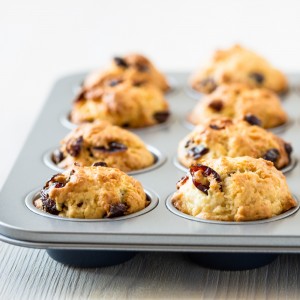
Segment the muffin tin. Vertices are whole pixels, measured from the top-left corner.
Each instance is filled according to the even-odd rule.
[[[119,263],[132,257],[136,251],[176,251],[192,253],[191,257],[197,262],[213,267],[230,269],[251,268],[270,262],[274,258],[276,253],[300,253],[300,213],[296,211],[270,222],[257,222],[228,224],[196,221],[174,214],[167,206],[167,200],[171,193],[175,191],[176,182],[186,173],[173,163],[179,141],[191,131],[184,124],[186,116],[196,103],[185,91],[189,73],[170,73],[173,83],[176,79],[175,91],[165,94],[171,109],[172,117],[167,123],[143,129],[132,130],[152,149],[156,149],[163,157],[162,162],[154,168],[131,174],[141,182],[152,200],[150,209],[124,219],[104,221],[95,220],[79,221],[59,218],[36,212],[30,204],[36,193],[56,172],[44,161],[50,150],[58,146],[59,142],[71,129],[66,121],[74,95],[74,90],[82,81],[86,74],[82,73],[68,76],[57,81],[26,142],[0,194],[0,240],[21,246],[47,249],[49,255],[60,262],[82,266],[101,266]],[[293,156],[294,168],[285,174],[292,193],[299,198],[300,192],[299,180],[300,176],[300,166],[296,164],[300,154],[300,140],[298,136],[300,128],[300,96],[299,92],[300,75],[288,75],[292,87],[284,97],[282,103],[291,120],[289,126],[280,131],[279,135],[292,144],[294,149]],[[223,264],[230,259],[231,265]]]

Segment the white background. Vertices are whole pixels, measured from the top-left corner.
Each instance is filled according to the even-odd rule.
[[[300,71],[300,1],[295,0],[275,1],[213,0],[201,1],[197,0],[166,1],[160,0],[144,1],[140,0],[72,1],[55,0],[49,1],[28,0],[24,1],[10,1],[0,0],[0,188],[5,180],[55,79],[65,74],[92,69],[105,64],[111,55],[125,53],[129,51],[139,51],[149,56],[162,70],[191,70],[204,61],[215,48],[229,46],[234,43],[239,42],[255,50],[265,56],[278,67],[286,71]]]

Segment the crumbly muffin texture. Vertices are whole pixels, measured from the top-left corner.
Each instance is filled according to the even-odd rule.
[[[74,101],[72,110],[70,114],[70,121],[76,124],[88,122],[92,122],[96,120],[105,120],[114,125],[133,128],[145,127],[154,125],[165,122],[169,116],[169,106],[161,91],[151,84],[141,82],[135,83],[129,80],[125,81],[121,79],[115,79],[103,86],[94,88],[89,90],[82,90]]]
[[[207,124],[199,125],[179,143],[178,150],[178,159],[180,163],[186,167],[199,163],[204,159],[213,158],[218,158],[222,156],[236,157],[241,156],[248,156],[256,158],[263,158],[273,162],[276,168],[280,169],[286,166],[290,163],[290,157],[292,150],[291,145],[272,133],[256,125],[243,120],[235,121],[228,119],[216,119]]]
[[[36,207],[49,213],[63,217],[72,218],[82,218],[91,219],[112,218],[127,215],[144,209],[148,203],[146,195],[141,184],[136,180],[120,170],[103,166],[105,164],[99,164],[99,166],[87,167],[74,166],[74,168],[63,173],[55,175],[47,182],[41,191],[40,196],[34,203]]]
[[[165,92],[170,89],[170,87],[165,76],[160,72],[157,69],[149,59],[142,55],[138,54],[129,54],[122,57],[114,57],[110,65],[106,69],[97,71],[89,75],[86,79],[83,84],[84,89],[90,89],[95,87],[100,86],[116,78],[121,78],[124,80],[129,80],[135,82],[145,82],[150,83],[155,86],[163,92]]]
[[[192,87],[199,92],[208,93],[212,92],[215,88],[221,84],[228,83],[244,83],[254,87],[264,87],[278,93],[285,92],[288,88],[287,80],[284,74],[280,71],[276,69],[267,61],[262,57],[250,50],[246,49],[239,45],[235,45],[227,50],[217,50],[207,64],[202,68],[192,77],[191,82]]]
[[[222,221],[250,221],[270,218],[289,210],[297,205],[290,192],[283,174],[275,168],[272,162],[261,159],[257,159],[246,156],[234,158],[224,157],[217,159],[208,159],[197,165],[191,166],[188,174],[177,183],[177,191],[173,194],[172,201],[173,205],[179,210],[184,213],[192,216],[204,219]]]
[[[155,161],[154,157],[140,138],[136,135],[128,131],[117,126],[114,126],[109,123],[104,121],[94,123],[81,125],[66,136],[61,142],[61,147],[53,153],[52,159],[59,167],[65,169],[72,168],[75,162],[83,166],[90,166],[96,162],[105,162],[110,167],[118,168],[124,172],[128,172],[145,168],[151,166]]]
[[[288,118],[286,113],[282,107],[278,96],[269,90],[261,88],[252,88],[243,84],[225,84],[219,86],[216,90],[199,101],[188,117],[188,120],[195,125],[202,123],[208,122],[213,118],[224,117],[234,119],[250,119],[255,117],[263,128],[271,128],[279,126],[287,122]]]

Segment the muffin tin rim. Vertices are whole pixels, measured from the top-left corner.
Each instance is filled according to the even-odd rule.
[[[170,114],[168,118],[165,122],[145,127],[135,128],[129,128],[120,127],[123,129],[127,130],[131,132],[136,133],[150,132],[160,130],[164,128],[168,128],[171,124],[175,122],[176,118],[170,109],[169,111]],[[82,124],[91,124],[94,122],[86,122],[79,124],[72,123],[69,119],[69,117],[71,110],[69,110],[69,111],[61,113],[59,117],[59,121],[61,125],[67,129],[72,130],[76,129],[77,128]],[[112,125],[117,126],[117,125],[112,124]]]
[[[277,135],[285,132],[291,127],[294,125],[295,121],[293,117],[288,116],[288,118],[287,122],[281,125],[271,128],[264,129],[267,130],[268,132],[272,132],[272,133]],[[189,114],[193,111],[191,110],[189,110],[181,119],[181,124],[187,129],[191,131],[193,131],[197,126],[190,122],[188,119]],[[197,124],[200,125],[201,125],[201,123]]]
[[[277,170],[283,172],[281,173],[286,174],[294,170],[298,163],[298,159],[297,158],[293,153],[290,157],[290,163],[286,166],[281,169],[277,169],[276,167]],[[178,158],[177,154],[175,154],[172,160],[174,165],[180,170],[186,173],[189,171],[189,168],[188,168],[181,164]]]
[[[297,202],[297,206],[279,215],[270,218],[257,220],[240,222],[241,221],[221,221],[205,219],[200,218],[189,215],[182,212],[177,209],[172,203],[171,199],[175,192],[170,193],[165,200],[165,204],[168,210],[179,217],[198,222],[219,225],[255,225],[269,223],[277,221],[282,220],[293,215],[297,213],[300,207],[300,203],[298,198],[293,192],[292,195]]]
[[[30,211],[43,217],[47,217],[51,219],[66,221],[77,222],[86,222],[90,223],[97,222],[109,222],[122,221],[141,216],[148,213],[157,207],[159,203],[159,196],[152,189],[142,187],[145,193],[151,200],[148,206],[141,210],[131,214],[124,216],[112,218],[85,219],[81,218],[74,218],[62,217],[45,212],[35,207],[33,203],[34,200],[39,198],[38,195],[41,188],[37,188],[28,193],[25,198],[25,205]]]
[[[167,160],[167,155],[162,152],[157,148],[151,145],[147,144],[145,144],[145,145],[147,149],[152,155],[155,159],[155,163],[148,167],[141,169],[128,172],[124,172],[130,176],[142,174],[148,172],[150,172],[162,166]],[[68,169],[64,169],[60,168],[52,161],[51,156],[54,151],[55,150],[60,148],[56,147],[52,147],[52,148],[46,151],[43,155],[42,160],[43,158],[43,163],[48,167],[53,170],[61,173],[67,170]]]

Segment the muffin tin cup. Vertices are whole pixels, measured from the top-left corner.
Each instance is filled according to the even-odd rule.
[[[155,170],[155,169],[160,167],[161,166],[165,163],[167,159],[166,155],[162,153],[156,148],[150,145],[146,145],[146,146],[148,150],[153,156],[155,160],[154,164],[148,167],[138,170],[131,171],[129,172],[125,172],[129,175],[136,175]],[[65,169],[60,168],[53,162],[52,157],[53,152],[59,148],[53,148],[49,150],[43,155],[43,162],[44,162],[46,166],[55,171],[61,173],[65,171]]]
[[[289,118],[287,122],[284,124],[271,128],[266,129],[266,130],[271,132],[274,134],[280,134],[288,130],[294,123],[293,119]],[[193,131],[196,127],[198,125],[195,125],[188,120],[188,117],[191,112],[190,110],[185,117],[181,120],[183,126],[187,129],[191,131]]]
[[[128,251],[116,251],[94,250],[67,250],[47,249],[47,254],[53,259],[58,262],[75,267],[88,268],[106,267],[120,264],[125,262],[133,258],[136,254],[136,252]]]
[[[184,87],[184,91],[187,96],[195,100],[199,100],[200,99],[207,94],[203,93],[202,93],[193,88],[189,83],[186,83]],[[292,92],[296,90],[297,88],[296,89],[293,85],[288,92],[284,92],[277,94],[281,101],[285,101],[289,92]],[[300,91],[300,88],[299,89]]]
[[[157,124],[150,126],[138,128],[123,128],[137,134],[144,133],[152,132],[161,130],[167,128],[172,125],[172,124],[175,120],[175,118],[171,113],[167,120],[165,122]],[[69,112],[65,112],[67,113],[62,114],[59,118],[60,123],[66,128],[70,130],[73,130],[77,128],[79,126],[78,125],[71,122],[69,118]]]
[[[172,197],[174,193],[172,193],[167,197],[166,201],[166,205],[169,210],[176,215],[183,218],[193,221],[206,223],[220,225],[235,225],[240,226],[251,225],[255,225],[273,222],[281,220],[293,215],[294,214],[299,210],[299,202],[298,197],[296,197],[293,193],[293,196],[297,203],[297,206],[281,214],[271,218],[258,220],[250,221],[239,222],[229,221],[221,221],[204,219],[197,217],[192,216],[184,213],[175,208],[172,202]]]
[[[147,207],[137,212],[128,215],[112,218],[92,219],[70,218],[57,216],[43,211],[35,207],[33,201],[39,199],[39,192],[41,188],[38,189],[36,189],[28,194],[25,199],[25,203],[28,209],[37,214],[41,216],[46,217],[53,219],[65,221],[70,222],[81,222],[86,223],[97,222],[108,222],[123,221],[141,216],[149,212],[155,208],[158,204],[159,200],[158,196],[152,191],[145,189],[144,190],[150,202]]]
[[[281,172],[285,174],[293,170],[296,166],[298,162],[296,157],[293,155],[291,155],[290,162],[288,165],[281,169],[280,170]],[[176,155],[173,158],[173,162],[176,167],[180,170],[186,173],[189,171],[189,168],[186,167],[180,163]]]

